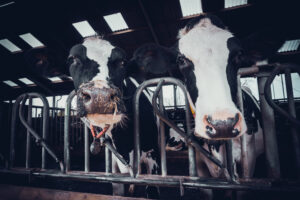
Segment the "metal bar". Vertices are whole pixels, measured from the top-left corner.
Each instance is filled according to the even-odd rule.
[[[276,137],[275,121],[274,116],[274,112],[272,108],[270,107],[265,98],[265,94],[267,97],[267,95],[271,96],[271,92],[270,90],[264,91],[265,85],[267,81],[269,74],[270,73],[260,73],[257,79],[258,83],[258,86],[260,101],[261,112],[263,124],[264,140],[265,153],[266,157],[266,162],[268,170],[268,176],[274,178],[279,178],[280,176],[280,165],[278,153],[278,147]]]
[[[275,103],[273,101],[270,92],[270,88],[273,81],[276,75],[286,68],[290,68],[290,69],[299,73],[300,75],[300,68],[298,65],[292,64],[285,64],[279,65],[277,64],[274,70],[273,70],[269,76],[268,80],[266,82],[264,90],[265,94],[265,98],[269,105],[274,109],[281,115],[285,117],[292,123],[299,128],[300,128],[300,121],[294,117],[293,117],[287,112]]]
[[[19,115],[21,123],[25,126],[30,133],[34,136],[38,144],[39,143],[42,147],[42,148],[50,154],[55,160],[55,161],[59,163],[61,171],[64,171],[64,167],[63,163],[59,160],[53,151],[50,147],[45,141],[43,137],[42,139],[38,134],[26,121],[23,115],[23,108],[28,97],[38,97],[43,101],[44,105],[44,109],[45,110],[49,111],[48,101],[47,101],[45,97],[37,93],[28,93],[24,95],[22,101],[19,111]],[[48,117],[47,117],[49,113],[45,111],[44,112],[43,121],[43,135],[48,132],[46,131],[47,127],[47,123],[44,123],[48,121]],[[44,166],[45,168],[46,161],[42,162],[42,168],[44,164]]]
[[[242,168],[243,178],[249,178],[249,164],[248,166],[249,161],[248,157],[247,148],[246,136],[244,133],[241,137],[240,141],[241,143],[241,156]],[[241,84],[241,79],[240,81],[241,75],[240,71],[239,70],[237,77],[237,100],[238,106],[242,114],[244,115],[243,98]],[[253,136],[254,137],[255,137],[254,133]]]
[[[194,177],[197,176],[196,164],[195,157],[195,151],[194,147],[190,144],[188,146],[189,165],[189,175]],[[190,116],[191,116],[190,109],[187,97],[185,94],[185,112],[186,120],[187,136],[192,138],[193,134],[191,127],[191,123]],[[184,91],[182,87],[181,89]]]
[[[292,117],[296,118],[296,112],[294,98],[293,92],[293,88],[291,76],[291,71],[288,67],[286,70],[285,68],[285,79],[286,85],[287,97],[288,103],[289,113]],[[300,178],[300,145],[298,133],[299,135],[299,133],[296,127],[292,125],[291,130],[292,141],[294,149],[294,150],[297,175],[297,178]]]
[[[106,145],[105,152],[105,172],[107,173],[111,173],[112,171],[112,154],[108,147]],[[110,140],[110,138],[106,132],[105,137],[105,139],[108,140]]]
[[[26,158],[25,165],[26,169],[30,168],[31,156],[31,136],[29,131],[27,129],[26,142]],[[32,126],[32,97],[29,97],[28,111],[27,116],[27,121],[30,126]]]
[[[148,26],[149,26],[150,31],[154,40],[156,44],[160,44],[159,43],[157,36],[155,32],[152,24],[147,12],[146,11],[143,4],[141,0],[138,0],[140,7],[145,18]]]
[[[234,163],[232,147],[232,140],[228,140],[225,142],[226,150],[226,155],[227,169],[230,176],[230,180],[234,182],[235,180],[236,182],[236,178],[234,172]]]
[[[165,136],[165,127],[163,122],[160,118],[159,120],[159,128],[158,143],[160,147],[161,166],[161,172],[162,176],[166,176],[167,175],[167,171],[166,154],[166,150],[165,146],[166,141]],[[163,92],[164,91],[160,90],[159,95],[159,108],[161,112],[164,112],[163,99]],[[159,82],[157,88],[159,88],[159,84],[163,84],[163,80],[162,82]],[[156,102],[156,99],[155,100]]]
[[[65,171],[68,172],[70,168],[70,154],[69,133],[70,119],[70,115],[71,103],[73,99],[76,94],[75,90],[74,89],[69,95],[66,102],[65,107],[65,112],[64,129],[64,159]]]
[[[90,170],[90,163],[89,152],[90,154],[89,149],[89,131],[87,126],[85,124],[84,126],[84,166],[85,172],[89,172]]]
[[[152,102],[154,111],[157,115],[159,117],[169,126],[174,129],[177,133],[183,137],[188,145],[192,145],[201,153],[207,158],[219,167],[224,169],[224,166],[221,161],[214,157],[195,140],[193,134],[188,135],[180,129],[171,121],[161,113],[157,107],[157,103],[153,99],[157,99],[158,92],[157,92],[155,93],[154,93],[153,97]],[[190,114],[189,105],[187,97],[186,89],[185,87],[180,80],[172,78],[155,78],[157,79],[152,79],[144,82],[139,86],[135,93],[134,110],[135,108],[134,113],[135,115],[139,115],[139,110],[137,101],[139,98],[141,93],[144,88],[158,83],[161,79],[164,79],[165,83],[168,84],[175,84],[179,86],[184,92],[185,98],[185,102],[186,114],[187,120],[189,120]],[[139,120],[136,116],[134,119],[135,128],[134,126],[135,136],[135,140],[137,134],[139,138]],[[187,131],[191,131],[188,124],[187,125]]]
[[[240,179],[238,183],[218,179],[182,176],[169,176],[163,177],[159,175],[141,175],[136,178],[134,178],[125,174],[108,174],[99,172],[95,172],[82,174],[82,172],[71,171],[67,174],[61,173],[57,173],[57,171],[30,171],[10,170],[0,169],[0,174],[5,173],[6,177],[8,175],[25,175],[39,177],[50,177],[62,179],[67,179],[81,181],[93,182],[120,183],[140,185],[167,186],[165,187],[180,187],[181,183],[183,187],[194,188],[221,189],[230,190],[248,190],[253,191],[257,190],[270,191],[285,191],[287,192],[292,191],[296,192],[300,190],[299,182],[285,182],[287,181],[280,182],[269,179],[262,180],[258,179],[246,180],[248,179]]]
[[[110,141],[111,140],[104,139],[106,138],[101,137],[100,140],[102,145],[103,143],[107,148],[108,149],[113,153],[114,153],[114,154],[117,158],[119,160],[127,167],[129,171],[131,176],[135,175],[133,174],[133,170],[132,166],[128,163],[127,162],[123,157],[122,155],[118,153],[118,152],[113,146]]]
[[[23,94],[24,95],[20,95],[16,100],[13,106],[12,111],[11,129],[10,146],[10,154],[9,165],[8,167],[10,168],[14,166],[15,156],[15,138],[17,123],[16,125],[17,119],[17,113],[19,106],[20,103],[25,95]]]
[[[47,142],[48,138],[49,126],[49,105],[47,99],[43,96],[39,94],[38,95],[43,102],[44,107],[43,110],[43,123],[42,136],[44,141]],[[46,149],[43,145],[42,148],[42,169],[45,169],[47,164],[47,158]]]
[[[176,111],[177,105],[177,86],[175,85],[173,85],[173,89],[174,99],[174,105]]]

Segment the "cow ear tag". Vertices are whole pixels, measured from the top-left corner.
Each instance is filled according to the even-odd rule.
[[[90,152],[94,155],[99,154],[99,153],[101,150],[101,146],[100,142],[97,138],[93,137],[93,141],[91,145],[90,146]]]

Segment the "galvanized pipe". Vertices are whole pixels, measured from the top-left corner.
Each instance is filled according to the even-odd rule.
[[[15,140],[16,128],[17,116],[19,105],[23,98],[24,98],[25,94],[21,94],[16,100],[13,106],[12,111],[11,128],[10,146],[10,154],[9,165],[8,167],[10,168],[14,166],[15,156]]]
[[[266,82],[264,90],[265,94],[266,101],[267,101],[269,105],[281,115],[287,118],[293,125],[298,127],[299,129],[300,127],[300,120],[299,120],[294,117],[293,117],[287,112],[275,103],[273,102],[270,90],[271,85],[276,75],[287,68],[289,68],[294,71],[298,72],[300,75],[300,67],[299,65],[291,64],[280,64],[282,65],[277,64],[275,68],[270,74],[268,79]]]
[[[73,90],[69,95],[66,102],[65,107],[65,112],[64,129],[64,160],[65,170],[67,173],[70,169],[70,150],[69,135],[70,117],[71,103],[73,99],[76,94],[75,90]]]
[[[138,166],[140,161],[139,130],[139,103],[138,101],[142,92],[146,87],[154,85],[158,83],[161,79],[162,78],[157,78],[155,79],[147,80],[140,85],[135,92],[134,99],[134,115],[135,113],[134,122],[134,157],[134,161],[133,170],[136,177],[138,174]],[[221,161],[214,157],[197,142],[194,138],[193,134],[189,135],[188,136],[171,121],[168,119],[158,110],[156,101],[154,101],[155,105],[153,105],[154,112],[170,127],[172,128],[184,138],[187,143],[187,144],[192,145],[201,153],[220,168],[224,168],[224,166]],[[179,80],[172,78],[163,78],[166,84],[175,84],[179,86],[184,92],[186,103],[186,113],[187,113],[191,112],[189,111],[189,107],[185,86]],[[187,120],[188,120],[190,115],[186,114]],[[192,132],[191,131],[191,129],[187,126],[188,131]],[[156,97],[153,94],[153,98],[158,98]]]
[[[89,152],[90,154],[89,149],[89,133],[88,128],[84,123],[84,166],[85,172],[89,172],[90,170],[90,163]]]
[[[165,127],[163,122],[160,118],[159,120],[159,128],[158,143],[160,147],[161,166],[161,172],[162,176],[166,176],[167,174],[167,169],[166,154],[166,150],[165,146],[166,142],[165,135]],[[163,99],[163,91],[161,90],[159,90],[159,108],[162,113],[164,112]],[[164,84],[163,83],[163,79],[162,81],[158,83],[156,90],[160,87],[162,87],[158,85]],[[155,99],[154,99],[155,101],[157,100]]]
[[[235,163],[234,162],[233,155],[232,140],[228,140],[225,142],[226,150],[226,158],[227,166],[227,170],[230,176],[230,180],[234,182],[236,181],[236,178],[234,172],[234,167]]]
[[[274,178],[279,178],[280,176],[280,165],[278,153],[278,147],[276,137],[275,121],[274,116],[274,112],[272,108],[270,107],[265,98],[265,95],[271,96],[271,91],[269,90],[264,90],[265,86],[266,83],[269,76],[269,73],[260,73],[257,79],[258,83],[258,87],[260,100],[260,105],[263,124],[264,140],[265,153],[266,157],[266,162],[268,170],[268,176]]]
[[[285,79],[286,85],[287,97],[288,103],[289,113],[292,117],[296,118],[296,112],[294,98],[293,92],[293,88],[291,76],[291,71],[288,67],[286,70],[285,68]],[[300,148],[299,135],[299,130],[296,126],[292,126],[291,128],[292,144],[293,142],[295,161],[296,164],[297,178],[300,178]]]
[[[30,168],[31,156],[31,136],[29,130],[27,130],[26,141],[26,158],[25,165],[26,169]],[[28,111],[27,116],[27,122],[31,127],[32,125],[32,97],[29,97]]]
[[[104,144],[108,150],[112,152],[117,158],[119,160],[127,167],[131,176],[135,175],[133,173],[133,169],[131,165],[124,159],[122,155],[117,152],[117,151],[113,146],[110,141],[111,140],[104,139],[106,138],[101,137],[100,140],[101,144]]]
[[[242,168],[243,178],[249,178],[249,164],[248,166],[249,161],[248,156],[247,149],[246,134],[244,134],[240,137],[241,149],[241,158]],[[244,114],[243,99],[241,84],[241,74],[239,70],[237,77],[237,100],[238,106],[242,114]],[[254,135],[253,133],[253,137],[255,137]]]
[[[107,146],[106,144],[105,148],[106,146],[105,151],[105,169],[106,173],[112,173],[112,154],[110,150]],[[105,140],[107,141],[110,141],[110,138],[106,132],[105,136]]]
[[[239,179],[239,183],[223,180],[218,179],[194,177],[180,176],[168,176],[164,177],[156,175],[141,175],[136,178],[134,178],[125,174],[108,174],[97,172],[82,174],[82,172],[70,172],[66,174],[49,171],[30,171],[10,170],[0,169],[0,173],[10,174],[17,175],[25,175],[39,177],[48,177],[62,179],[67,179],[79,181],[94,182],[115,183],[119,183],[141,185],[146,185],[161,186],[172,187],[197,188],[217,189],[234,190],[248,190],[253,191],[257,190],[264,191],[291,191],[296,192],[300,190],[300,186],[295,182],[277,182],[273,180],[261,180],[257,179],[249,180]]]
[[[40,94],[36,93],[26,93],[28,94],[24,94],[21,105],[19,111],[19,115],[21,123],[25,126],[30,133],[34,136],[38,144],[39,143],[41,145],[45,152],[46,154],[46,150],[55,160],[55,161],[59,163],[61,171],[63,172],[64,170],[64,166],[63,164],[58,158],[55,154],[54,152],[46,142],[44,138],[41,138],[37,132],[27,123],[23,115],[23,108],[28,97],[37,97],[41,99],[43,101],[44,105],[43,124],[43,136],[45,135],[45,131],[47,135],[47,130],[48,128],[47,123],[49,119],[48,117],[49,111],[49,106],[47,101],[45,97]],[[42,159],[42,167],[44,167],[46,166],[45,157],[44,158],[44,163],[43,160],[43,156]]]

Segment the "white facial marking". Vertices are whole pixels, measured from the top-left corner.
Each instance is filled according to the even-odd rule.
[[[196,86],[198,91],[198,95],[195,106],[196,106],[196,118],[195,135],[210,139],[205,132],[206,132],[206,126],[203,122],[204,115],[211,115],[213,119],[214,119],[224,112],[228,114],[226,118],[230,117],[234,117],[236,113],[240,113],[232,101],[230,90],[226,74],[226,67],[228,63],[229,49],[228,51],[227,42],[229,38],[234,36],[227,30],[222,29],[212,24],[209,18],[204,18],[187,33],[185,29],[180,31],[179,50],[183,55],[193,62],[194,66],[194,72],[196,79]],[[241,125],[241,131],[243,134],[246,130],[246,125],[243,119]],[[215,113],[219,113],[215,116],[214,118]]]
[[[83,43],[83,44],[87,49],[87,57],[92,60],[93,60],[99,64],[99,73],[91,80],[102,80],[106,81],[109,77],[108,60],[111,55],[112,49],[114,49],[114,45],[113,47],[108,41],[98,38],[87,38]]]

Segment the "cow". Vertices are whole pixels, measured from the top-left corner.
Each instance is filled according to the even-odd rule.
[[[233,142],[233,157],[235,164],[234,175],[239,177],[241,171],[237,169],[241,164],[241,155],[240,136],[245,135],[248,151],[248,170],[245,174],[248,178],[253,176],[256,158],[263,153],[263,137],[260,120],[260,113],[259,106],[252,94],[248,90],[244,88],[242,93],[244,104],[244,116],[237,107],[237,73],[239,68],[250,66],[261,60],[264,60],[278,49],[284,38],[270,38],[278,41],[269,42],[256,34],[248,38],[249,43],[240,41],[228,30],[220,19],[213,15],[205,14],[191,20],[186,26],[179,31],[177,44],[170,48],[152,45],[144,45],[139,51],[142,55],[136,55],[140,63],[145,63],[141,66],[144,71],[148,72],[157,73],[158,66],[153,69],[152,63],[163,63],[159,68],[164,68],[163,72],[172,72],[167,75],[174,74],[185,83],[188,92],[189,102],[195,113],[195,125],[194,134],[206,150],[216,157],[224,164],[226,160],[224,142],[231,138]],[[229,177],[226,173],[197,151],[196,154],[197,171],[199,176],[204,177]],[[174,56],[177,51],[177,64],[174,68]],[[207,198],[212,198],[211,190],[207,190],[208,193]],[[254,44],[255,39],[258,39],[259,45]],[[158,55],[160,51],[164,51],[163,56]],[[264,31],[263,33],[268,36],[270,32]],[[165,61],[158,61],[155,59],[162,59]]]
[[[133,77],[127,77],[126,65],[126,53],[121,49],[112,45],[110,42],[98,36],[92,36],[84,39],[82,43],[73,46],[70,51],[68,59],[69,70],[74,82],[74,86],[77,94],[77,110],[80,117],[84,118],[92,125],[91,129],[99,127],[104,130],[111,139],[113,145],[129,164],[133,167],[133,153],[134,145],[133,102],[134,94],[137,88],[135,83],[137,80]],[[152,107],[145,93],[142,93],[140,100],[140,112],[142,113],[140,123],[140,130],[141,164],[144,164],[146,173],[151,174],[158,174],[160,162],[157,141],[158,133]],[[129,173],[131,171],[113,155],[113,172]],[[113,193],[116,195],[124,195],[124,188],[122,184],[113,184]],[[158,189],[154,187],[146,187],[146,193],[148,197],[158,197]]]

